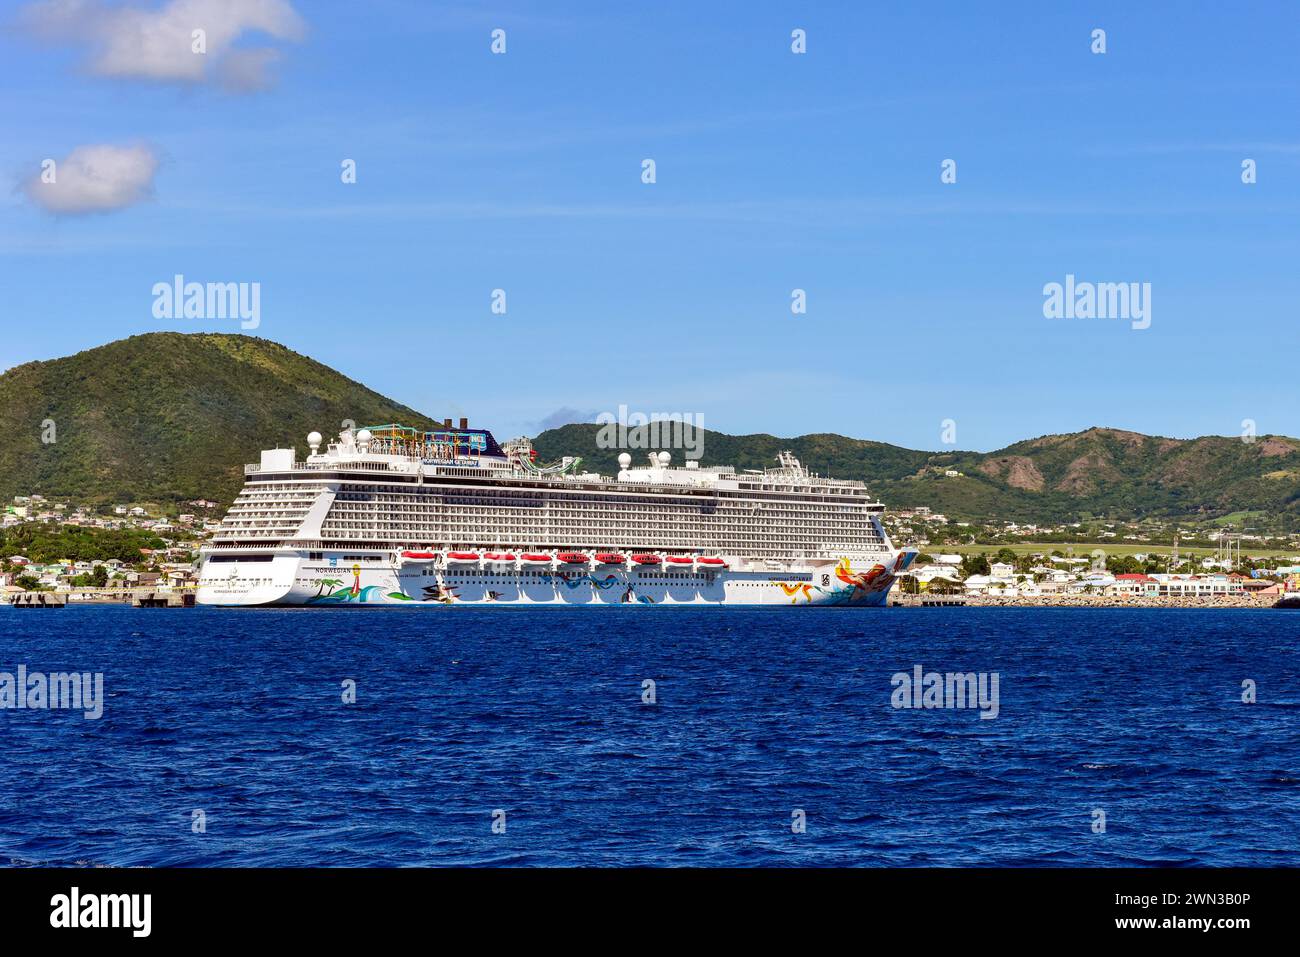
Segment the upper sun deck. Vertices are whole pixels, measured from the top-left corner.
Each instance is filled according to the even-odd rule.
[[[308,479],[315,473],[397,474],[432,479],[440,477],[509,480],[560,486],[648,486],[693,490],[726,489],[753,493],[774,492],[819,492],[867,498],[865,485],[862,481],[827,478],[808,471],[790,451],[779,454],[778,467],[738,472],[731,466],[701,466],[693,459],[674,467],[670,452],[649,453],[646,465],[634,467],[629,453],[619,455],[619,472],[613,477],[580,470],[581,459],[568,457],[551,466],[537,466],[530,440],[519,438],[500,446],[488,430],[470,430],[463,427],[424,432],[395,425],[344,431],[321,452],[322,438],[317,432],[307,437],[312,453],[299,462],[293,448],[262,451],[260,463],[245,465],[245,474],[290,473]]]

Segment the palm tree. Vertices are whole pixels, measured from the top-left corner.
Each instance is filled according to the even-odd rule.
[[[342,584],[342,580],[330,578],[323,578],[318,583],[319,586],[317,595],[312,597],[322,597],[327,586],[331,589]]]

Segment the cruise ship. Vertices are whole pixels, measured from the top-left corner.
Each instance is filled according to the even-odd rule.
[[[675,466],[669,451],[650,452],[638,465],[623,451],[616,477],[585,471],[576,457],[543,467],[526,437],[500,445],[489,430],[473,429],[463,420],[428,432],[391,424],[343,431],[323,448],[318,431],[306,437],[310,453],[300,460],[293,448],[262,451],[259,463],[245,466],[245,485],[200,557],[197,602],[217,606],[676,605],[882,606],[896,576],[915,559],[915,548],[894,549],[880,521],[884,506],[873,500],[862,482],[815,476],[787,451],[764,471],[702,466],[692,459]]]

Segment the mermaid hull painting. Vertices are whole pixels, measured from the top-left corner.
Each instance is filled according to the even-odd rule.
[[[908,567],[916,555],[915,549],[907,549],[860,564],[847,559],[789,571],[615,567],[603,565],[526,567],[511,563],[444,564],[440,561],[410,561],[392,553],[376,553],[345,567],[297,554],[281,554],[274,561],[282,581],[266,581],[256,592],[242,595],[219,593],[200,584],[198,599],[201,604],[233,605],[368,606],[425,606],[507,604],[587,606],[610,605],[662,605],[883,606],[897,574]]]

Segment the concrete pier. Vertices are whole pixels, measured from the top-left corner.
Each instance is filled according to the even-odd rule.
[[[194,607],[195,603],[195,594],[191,591],[182,592],[170,591],[135,591],[132,596],[132,606],[138,608],[171,608]]]
[[[61,608],[66,607],[67,594],[52,592],[22,592],[15,595],[10,603],[16,608]]]
[[[48,591],[20,592],[4,597],[16,608],[64,608],[70,604],[74,606],[112,603],[128,604],[138,608],[196,608],[196,594],[194,588],[170,589],[132,588],[126,587],[106,587],[102,588],[80,588],[69,591]]]
[[[967,596],[959,594],[943,594],[937,593],[907,594],[899,592],[891,593],[890,602],[893,606],[916,607],[965,606],[967,602]]]

